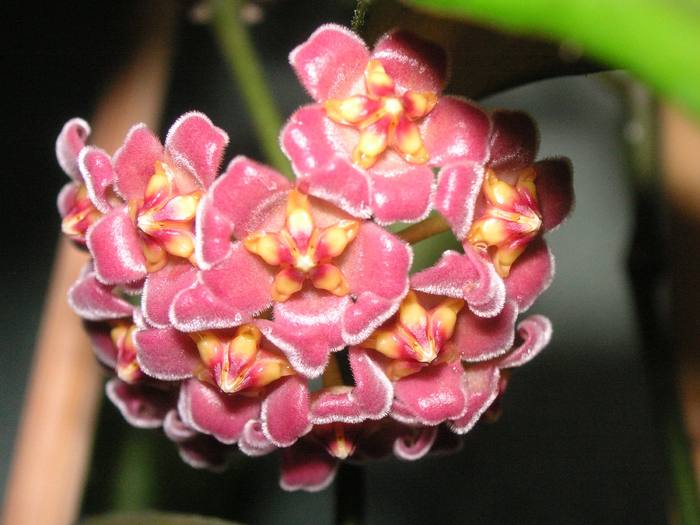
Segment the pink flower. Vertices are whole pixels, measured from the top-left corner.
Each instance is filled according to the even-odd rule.
[[[248,322],[271,307],[271,318],[266,314],[254,322],[266,338],[283,351],[294,369],[311,378],[323,373],[330,352],[361,341],[395,312],[407,289],[412,252],[404,242],[371,222],[358,220],[319,199],[311,198],[290,187],[289,182],[271,169],[243,157],[236,157],[202,200],[197,217],[197,263],[201,269],[192,285],[175,296],[170,312],[171,325],[185,332],[234,327]]]
[[[169,130],[164,147],[144,124],[131,127],[123,145],[111,159],[103,150],[90,146],[81,147],[77,163],[91,203],[103,215],[86,230],[87,245],[94,258],[95,276],[104,284],[139,289],[143,286],[142,308],[144,316],[150,324],[159,327],[168,326],[168,309],[175,293],[190,285],[196,276],[194,261],[194,221],[199,199],[214,180],[228,139],[227,135],[202,114],[193,112],[182,116]],[[63,165],[77,147],[78,140],[69,141],[72,120],[66,126],[56,146]],[[59,208],[68,208],[70,192],[65,190],[66,195],[58,201],[65,201]]]
[[[327,200],[356,217],[374,217],[379,224],[420,220],[429,214],[434,186],[433,168],[458,159],[476,163],[485,162],[490,123],[485,113],[464,99],[439,95],[446,81],[446,58],[443,49],[404,32],[396,31],[382,37],[371,52],[357,35],[342,26],[324,25],[315,31],[308,40],[290,53],[290,61],[299,79],[317,103],[302,108],[292,115],[281,134],[281,144],[299,178],[300,190]]]
[[[425,292],[465,299],[473,312],[484,317],[498,315],[507,300],[515,300],[520,311],[526,311],[551,282],[554,270],[553,259],[541,235],[555,228],[567,217],[573,205],[572,168],[567,159],[556,159],[534,162],[537,151],[537,131],[534,123],[525,113],[498,111],[493,114],[494,129],[490,141],[490,158],[485,167],[477,163],[462,161],[445,166],[439,173],[435,207],[448,221],[453,231],[464,247],[463,255],[448,250],[433,267],[412,276],[412,287]]]

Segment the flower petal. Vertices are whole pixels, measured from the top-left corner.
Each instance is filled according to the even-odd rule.
[[[347,344],[358,344],[369,336],[371,332],[397,311],[400,302],[408,291],[408,272],[412,262],[412,251],[408,245],[395,236],[373,223],[363,223],[355,240],[349,245],[339,266],[349,284],[351,293],[355,298],[355,302],[347,306],[343,318],[343,338]]]
[[[451,422],[450,427],[456,434],[464,434],[473,428],[483,414],[491,405],[496,398],[499,392],[498,386],[500,374],[497,367],[492,365],[478,365],[466,368],[465,372],[467,396],[467,410],[461,417],[457,418]]]
[[[210,434],[222,443],[231,444],[236,442],[240,436],[246,422],[259,416],[260,410],[260,403],[257,398],[238,395],[229,395],[222,393],[215,388],[205,384],[195,379],[188,379],[182,383],[178,403],[178,410],[183,422],[198,431],[206,434]]]
[[[59,164],[65,173],[75,181],[81,182],[82,180],[78,164],[78,158],[80,151],[84,146],[91,131],[89,124],[84,120],[80,118],[74,118],[65,123],[56,141],[55,147],[56,155]]]
[[[191,439],[198,435],[196,431],[184,423],[179,416],[177,409],[171,409],[166,415],[163,422],[163,430],[167,438],[174,442],[179,443]]]
[[[554,275],[554,259],[545,242],[541,237],[531,243],[526,250],[513,265],[509,274],[505,280],[506,294],[508,298],[516,301],[521,312],[526,311],[534,302],[537,297],[549,287]]]
[[[518,111],[497,110],[492,113],[493,128],[490,143],[490,151],[489,168],[498,171],[514,171],[528,167],[533,163],[539,148],[539,137],[536,124],[528,114]]]
[[[136,332],[134,337],[137,350],[137,361],[142,371],[153,378],[169,381],[190,378],[200,363],[198,353],[193,341],[186,335],[172,328],[164,328],[162,329],[143,329]]]
[[[111,210],[112,206],[109,200],[115,177],[115,175],[110,158],[105,151],[91,146],[88,146],[82,149],[78,158],[78,163],[81,174],[86,186],[89,198],[95,207],[103,213],[107,213]]]
[[[456,162],[443,167],[438,174],[436,195],[434,199],[435,207],[449,223],[456,237],[461,240],[466,237],[472,224],[477,200],[480,194],[484,175],[483,165],[470,162]]]
[[[284,378],[275,383],[275,388],[265,399],[262,405],[260,418],[262,423],[261,430],[270,442],[279,447],[289,447],[312,428],[309,419],[309,393],[305,378],[296,375]]]
[[[434,176],[431,169],[423,165],[408,165],[401,171],[397,171],[390,177],[386,177],[376,174],[372,175],[372,209],[376,222],[380,224],[388,224],[401,221],[408,222],[414,222],[424,219],[430,211],[434,182]]]
[[[262,217],[266,216],[270,209],[281,201],[290,187],[289,182],[274,170],[242,156],[237,156],[230,163],[225,172],[211,187],[207,194],[200,203],[196,222],[197,234],[196,257],[201,268],[207,269],[229,256],[232,248],[232,235],[241,240],[259,226]]]
[[[145,124],[137,124],[130,129],[123,144],[115,153],[113,159],[113,164],[116,175],[115,187],[117,191],[125,200],[142,199],[144,195],[148,181],[155,172],[155,165],[157,161],[163,160],[164,154],[163,147],[158,139]]]
[[[289,60],[299,79],[311,96],[318,101],[334,98],[342,98],[353,93],[353,88],[358,87],[358,83],[362,81],[364,70],[369,58],[369,52],[361,38],[347,28],[333,24],[326,24],[318,28],[305,42],[294,49],[289,56]]]
[[[284,352],[295,370],[308,377],[317,377],[324,371],[330,352],[341,349],[344,345],[341,333],[341,317],[349,302],[348,297],[340,297],[308,288],[281,303],[276,303],[274,309],[274,321],[260,320],[256,323],[266,337]]]
[[[400,404],[417,418],[422,424],[435,425],[444,421],[461,417],[466,409],[466,393],[464,373],[460,360],[450,364],[446,363],[428,366],[424,370],[401,379],[394,384],[395,402]]]
[[[241,243],[236,243],[226,259],[211,269],[200,271],[193,285],[177,294],[170,308],[169,316],[171,324],[181,331],[190,332],[237,326],[250,320],[252,316],[266,309],[271,303],[271,287],[273,279],[272,273],[258,258],[247,251]]]
[[[314,424],[324,424],[334,422],[358,423],[368,419],[380,419],[387,415],[391,407],[393,396],[392,384],[375,361],[371,358],[367,352],[358,347],[352,347],[349,352],[349,359],[355,386],[339,392],[331,390],[322,391],[313,401],[311,407],[311,419]]]
[[[497,363],[500,368],[509,368],[518,367],[532,360],[551,340],[552,330],[551,322],[545,317],[541,315],[532,315],[520,322],[518,326],[518,336],[522,340],[521,344]]]
[[[463,360],[473,362],[484,361],[501,355],[507,352],[512,346],[515,334],[515,323],[518,312],[518,308],[514,301],[507,301],[501,313],[495,317],[489,318],[479,317],[466,310],[462,310],[459,315],[454,335],[451,341],[459,352]]]
[[[117,361],[117,349],[113,342],[110,332],[110,325],[105,322],[83,322],[83,326],[90,340],[91,346],[99,362],[112,370],[116,367]]]
[[[133,306],[112,293],[112,287],[105,285],[98,281],[91,264],[88,264],[83,270],[79,278],[71,287],[68,292],[68,301],[73,310],[83,319],[94,321],[132,317]]]
[[[88,232],[87,239],[87,245],[94,258],[95,271],[99,280],[107,284],[116,284],[132,282],[143,279],[147,274],[144,255],[142,251],[140,238],[126,208],[122,207],[113,210],[96,222]]]
[[[174,406],[175,400],[172,391],[154,387],[144,383],[130,384],[113,377],[106,385],[106,393],[108,397],[130,424],[139,428],[156,428],[161,426],[168,411]]]
[[[401,459],[409,461],[419,460],[429,452],[433,445],[437,436],[439,427],[435,426],[433,427],[420,427],[412,432],[399,437],[395,440],[393,450],[395,455]]]
[[[566,158],[560,158],[541,161],[534,164],[537,172],[536,185],[538,198],[543,218],[543,226],[546,232],[559,226],[571,212],[574,204],[574,196],[572,170],[571,162]]]
[[[443,48],[406,31],[396,30],[381,37],[376,43],[371,58],[380,60],[386,72],[395,82],[400,91],[425,91],[437,93],[441,92],[447,80],[447,56]]]
[[[463,99],[450,96],[442,96],[436,106],[420,123],[421,133],[425,146],[430,156],[428,163],[432,166],[443,166],[453,161],[469,161],[478,164],[483,164],[487,159],[490,128],[490,120],[486,113],[473,104]]]
[[[328,130],[339,126],[326,118],[324,108],[319,105],[304,106],[292,115],[283,129],[280,138],[281,146],[286,156],[291,160],[293,168],[299,179],[299,189],[305,192],[328,201],[356,217],[369,217],[371,213],[370,206],[370,184],[366,173],[351,163],[347,152],[330,139],[336,135]]]
[[[57,197],[57,208],[61,217],[65,217],[71,210],[75,204],[76,196],[80,187],[78,183],[71,181],[62,187]]]
[[[280,452],[281,462],[280,486],[283,490],[290,491],[303,490],[307,492],[317,492],[326,488],[333,482],[338,468],[339,462],[319,447],[304,442],[292,447],[284,449]]]
[[[187,261],[171,261],[161,269],[147,276],[143,287],[142,304],[143,315],[150,325],[159,328],[165,328],[170,325],[169,314],[170,307],[176,295],[181,291],[189,287],[194,283],[197,276],[197,270]]]
[[[431,294],[465,299],[470,310],[480,317],[492,317],[501,312],[505,303],[505,289],[503,281],[497,274],[491,264],[469,247],[465,247],[465,254],[460,254],[454,251],[447,250],[435,265],[413,275],[411,279],[411,287],[416,290]]]
[[[273,452],[277,447],[267,439],[262,430],[262,425],[261,421],[256,419],[248,421],[245,426],[242,434],[239,439],[238,444],[239,449],[245,454],[252,457],[262,456]]]
[[[207,116],[198,112],[188,112],[177,119],[168,132],[165,143],[165,148],[170,157],[176,164],[190,172],[204,188],[208,188],[213,182],[216,176],[223,157],[224,151],[229,141],[228,135],[221,129],[215,126]]]

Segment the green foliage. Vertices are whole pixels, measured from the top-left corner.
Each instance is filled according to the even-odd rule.
[[[654,88],[661,94],[683,105],[700,118],[700,3],[696,0],[429,0],[407,0],[410,5],[441,14],[490,23],[509,30],[552,38],[574,47],[614,68],[624,68]]]

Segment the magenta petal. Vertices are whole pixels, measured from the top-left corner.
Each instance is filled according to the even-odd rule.
[[[271,272],[257,257],[249,253],[239,242],[232,247],[229,257],[211,269],[200,271],[193,285],[177,294],[170,308],[169,317],[172,325],[182,331],[193,332],[209,329],[233,327],[248,321],[256,314],[267,308],[271,302],[271,287],[273,279]]]
[[[238,444],[239,449],[245,454],[252,457],[262,456],[270,453],[278,448],[268,440],[262,429],[262,422],[259,420],[250,420],[245,425],[242,433],[239,439]]]
[[[358,423],[367,419],[380,419],[388,414],[391,407],[393,392],[392,384],[374,360],[362,348],[354,347],[349,350],[349,358],[355,386],[351,388],[344,388],[339,391],[328,389],[322,391],[313,401],[311,407],[311,419],[313,424],[325,424],[333,422]]]
[[[468,367],[465,371],[467,398],[467,410],[462,416],[453,420],[450,426],[453,431],[458,434],[464,434],[471,430],[483,414],[491,405],[496,398],[499,392],[498,386],[500,374],[498,368],[492,365],[477,365],[479,366]]]
[[[143,315],[150,325],[159,328],[165,328],[170,325],[169,316],[169,309],[176,295],[181,291],[189,287],[194,283],[197,276],[197,270],[187,261],[172,261],[157,272],[151,273],[147,276],[143,287],[142,304]]]
[[[72,118],[63,127],[56,141],[55,147],[56,155],[59,164],[66,174],[74,180],[80,182],[82,179],[78,164],[78,157],[81,150],[84,146],[91,131],[89,124],[84,120],[80,118]]]
[[[515,334],[515,325],[518,309],[514,301],[507,301],[500,315],[490,318],[479,317],[464,309],[459,314],[454,335],[451,341],[460,353],[462,360],[474,362],[488,360],[506,353],[512,346]]]
[[[420,92],[425,91],[437,93],[441,92],[446,82],[447,72],[447,57],[443,48],[438,45],[420,38],[406,31],[397,30],[383,36],[376,43],[371,58],[380,60],[388,75],[394,80],[401,91],[407,90]]]
[[[521,312],[527,310],[534,302],[537,297],[549,287],[554,275],[554,260],[543,238],[538,238],[530,244],[526,250],[513,265],[508,276],[505,280],[506,294],[508,298],[516,301]]]
[[[98,278],[106,284],[116,284],[132,282],[143,279],[147,274],[144,255],[141,249],[141,242],[137,231],[125,207],[121,207],[113,210],[94,224],[88,232],[87,239],[87,245],[94,258],[95,271]]]
[[[269,209],[280,201],[290,187],[289,181],[272,169],[242,156],[237,156],[229,164],[225,172],[211,187],[208,193],[200,204],[197,217],[197,244],[196,248],[198,261],[204,270],[228,257],[232,248],[232,235],[241,240],[259,226],[260,219],[268,214]]]
[[[430,156],[429,162],[430,166],[443,166],[453,161],[469,161],[480,165],[486,161],[490,128],[490,120],[486,113],[471,103],[463,99],[449,96],[442,96],[436,106],[422,121],[420,125],[425,146]]]
[[[279,447],[287,447],[291,445],[300,437],[307,433],[312,428],[309,419],[309,393],[305,378],[298,376],[290,376],[279,380],[275,384],[275,388],[264,400],[261,411],[262,432],[273,444]]]
[[[465,247],[465,255],[450,250],[446,251],[434,266],[412,275],[411,284],[413,289],[434,295],[438,295],[464,299],[467,303],[470,310],[480,317],[492,317],[501,312],[505,303],[505,289],[503,281],[497,274],[492,265],[469,247]]]
[[[466,237],[473,221],[476,203],[482,187],[484,172],[482,165],[468,162],[460,162],[450,164],[442,168],[438,175],[437,188],[434,200],[435,208],[445,217],[458,240]]]
[[[497,110],[492,113],[493,129],[490,142],[490,149],[489,168],[498,171],[513,171],[529,167],[534,161],[539,145],[538,131],[535,123],[531,117],[524,112],[518,111]]]
[[[394,384],[395,397],[423,424],[436,425],[444,421],[461,417],[466,409],[466,395],[464,373],[460,360],[450,364],[446,363],[428,366],[424,370],[401,379]]]
[[[106,385],[106,393],[108,397],[131,425],[141,428],[156,428],[161,426],[166,414],[174,406],[174,397],[171,391],[163,390],[143,383],[129,384],[113,377]]]
[[[326,100],[332,98],[343,98],[350,94],[352,90],[363,78],[364,70],[369,58],[369,52],[363,41],[354,33],[344,27],[333,24],[327,24],[321,26],[310,36],[308,40],[294,49],[289,56],[289,60],[299,79],[311,96],[318,101]]]
[[[335,477],[339,462],[320,447],[305,443],[300,443],[293,447],[283,449],[280,454],[281,458],[281,467],[280,486],[283,490],[290,491],[303,490],[309,492],[318,492],[328,487]]]
[[[110,332],[110,324],[103,322],[84,322],[83,326],[90,340],[91,346],[99,362],[112,370],[116,367],[117,359],[117,349],[113,342]]]
[[[177,410],[172,408],[166,415],[163,422],[163,431],[170,440],[176,443],[182,442],[193,438],[199,434],[193,429],[185,424],[180,418]]]
[[[193,438],[177,444],[179,455],[183,462],[193,468],[200,469],[205,469],[217,473],[223,472],[226,468],[228,464],[230,448],[210,436],[199,434]]]
[[[189,378],[200,365],[199,355],[196,346],[190,337],[172,328],[148,329],[138,330],[135,335],[138,363],[143,372],[156,379],[171,381]]]
[[[411,461],[420,459],[426,455],[432,447],[438,434],[438,427],[422,427],[409,434],[398,437],[394,443],[393,450],[395,455],[401,459]]]
[[[89,198],[95,207],[103,213],[108,213],[112,207],[109,200],[115,177],[110,158],[105,151],[91,146],[87,146],[80,153],[78,162],[80,171],[86,186]]]
[[[414,222],[424,219],[431,210],[431,199],[433,191],[434,176],[432,170],[426,166],[408,165],[403,171],[395,172],[393,176],[387,177],[375,174],[372,177],[372,208],[376,222],[380,224],[388,224],[401,221],[408,222]]]
[[[68,301],[73,310],[83,319],[94,321],[131,317],[134,306],[114,295],[111,287],[105,285],[98,281],[90,264],[83,269],[79,278],[71,287],[68,292]]]
[[[368,337],[370,333],[392,315],[398,308],[400,302],[408,291],[408,272],[412,262],[412,251],[406,243],[375,224],[366,222],[361,225],[357,237],[350,245],[341,264],[341,268],[349,284],[351,294],[355,297],[356,301],[348,306],[343,316],[343,338],[347,344],[358,344]]]
[[[231,444],[236,442],[241,434],[246,422],[259,416],[260,410],[260,403],[258,398],[239,395],[228,395],[221,392],[217,389],[195,379],[189,379],[182,383],[178,405],[179,414],[185,424],[202,433],[210,434],[223,443]]]
[[[543,218],[543,226],[546,231],[552,230],[562,223],[572,210],[574,203],[573,176],[571,161],[565,158],[540,161],[534,165],[537,172],[536,184],[538,199]]]
[[[185,169],[193,175],[204,188],[208,188],[213,182],[217,174],[224,152],[229,140],[228,135],[221,129],[215,126],[207,116],[198,112],[190,112],[181,116],[172,126],[168,132],[165,143],[165,149],[175,164]]]
[[[349,302],[348,297],[339,297],[307,287],[282,303],[276,303],[274,309],[274,321],[258,320],[257,325],[268,339],[283,351],[295,370],[308,377],[317,377],[324,371],[330,352],[341,349],[344,345],[341,333],[341,317]]]
[[[518,336],[522,339],[522,343],[506,356],[497,363],[500,368],[510,368],[520,366],[528,362],[536,356],[551,340],[552,330],[551,322],[545,317],[541,315],[532,315],[520,322],[518,326]]]
[[[113,163],[116,174],[116,181],[115,186],[117,191],[125,200],[142,199],[149,179],[155,172],[156,162],[163,160],[164,154],[163,147],[158,139],[148,128],[145,124],[137,124],[130,129],[122,146],[118,149],[113,158]]]
[[[75,198],[79,188],[79,184],[72,181],[62,187],[57,197],[57,208],[61,217],[65,217],[71,210],[75,203]]]

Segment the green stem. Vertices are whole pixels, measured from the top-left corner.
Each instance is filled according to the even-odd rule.
[[[289,163],[279,148],[278,136],[281,126],[281,120],[271,93],[266,82],[246,25],[240,18],[241,0],[211,0],[213,28],[222,52],[227,60],[230,70],[236,81],[240,92],[247,105],[259,141],[264,154],[269,163],[289,178],[293,178]]]
[[[355,33],[360,33],[363,28],[365,24],[366,16],[371,0],[358,0],[354,11],[353,16],[351,23],[351,28]]]

